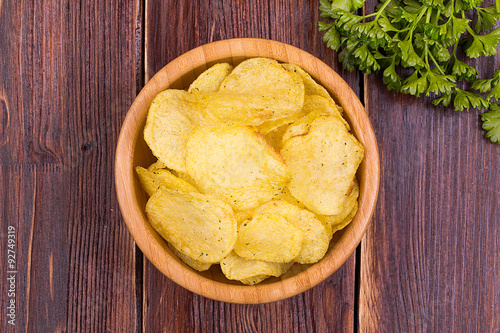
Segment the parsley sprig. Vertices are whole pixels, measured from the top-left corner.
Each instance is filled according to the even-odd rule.
[[[338,56],[345,69],[352,71],[358,69],[367,74],[378,71],[382,72],[384,82],[390,90],[394,90],[419,97],[423,95],[433,97],[432,103],[437,106],[452,106],[457,112],[473,108],[486,111],[481,115],[486,136],[493,142],[500,143],[500,107],[497,103],[500,99],[500,70],[496,70],[492,78],[480,80],[478,71],[459,56],[459,46],[467,58],[475,58],[495,55],[500,41],[500,27],[496,27],[500,18],[500,0],[494,5],[482,8],[483,0],[381,0],[374,12],[366,15],[357,15],[358,10],[363,7],[365,0],[320,0],[321,17],[334,19],[330,22],[319,22],[319,31],[326,31],[323,38],[327,46],[339,52]]]

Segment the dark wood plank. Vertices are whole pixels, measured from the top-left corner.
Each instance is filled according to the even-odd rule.
[[[367,89],[366,101],[377,137],[383,165],[378,206],[373,220],[362,243],[359,329],[363,332],[500,332],[500,235],[499,231],[500,213],[500,146],[489,142],[480,128],[481,123],[476,111],[458,113],[450,109],[432,107],[429,99],[420,99],[388,92],[379,77],[370,77]],[[500,56],[472,63],[485,75],[491,75],[500,64]]]
[[[264,305],[239,305],[222,303],[197,296],[168,280],[145,259],[144,276],[144,331],[203,331],[226,332],[234,331],[253,332],[257,331],[310,332],[315,330],[321,332],[353,331],[354,321],[355,254],[343,267],[326,281],[310,291],[287,300]],[[340,72],[355,91],[359,91],[359,78],[356,73],[346,73],[339,69],[334,52],[326,49],[316,25],[319,15],[318,2],[288,1],[155,1],[146,1],[145,44],[146,80],[174,58],[191,49],[209,42],[222,39],[244,37],[270,38],[296,46],[315,55]]]
[[[136,93],[136,23],[140,1],[86,2],[62,1],[6,1],[1,2],[0,19],[0,141],[1,241],[2,321],[0,332],[14,331],[6,321],[5,278],[6,233],[8,226],[15,226],[17,234],[16,331],[50,332],[71,331],[97,332],[134,330],[136,325],[135,274],[134,243],[121,219],[114,191],[113,174],[114,149],[121,123]]]

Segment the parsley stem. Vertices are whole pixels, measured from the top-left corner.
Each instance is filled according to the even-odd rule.
[[[435,65],[436,67],[442,75],[446,75],[445,74],[443,70],[436,60],[433,56],[431,52],[428,52],[428,54]]]
[[[377,12],[377,14],[374,20],[377,20],[383,12],[388,5],[392,0],[386,0],[382,6]],[[500,0],[496,0],[498,1]]]
[[[437,26],[439,22],[441,13],[441,9],[437,9],[437,13],[434,15],[433,24],[433,25]]]
[[[498,0],[495,1],[496,12],[499,13],[500,13],[500,1]]]

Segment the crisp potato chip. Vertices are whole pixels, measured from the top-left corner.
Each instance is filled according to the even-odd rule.
[[[358,205],[359,189],[359,185],[356,179],[352,184],[352,191],[348,192],[348,196],[343,205],[343,208],[341,213],[337,215],[317,215],[318,219],[323,223],[330,236],[332,236],[334,232],[342,229],[348,225],[354,216],[357,210]]]
[[[185,263],[192,268],[198,271],[204,271],[208,270],[211,266],[212,264],[208,263],[204,263],[194,259],[175,249],[176,248],[169,243],[168,244],[169,248]]]
[[[175,176],[166,169],[158,169],[150,170],[140,167],[136,167],[136,171],[139,177],[142,186],[148,195],[148,196],[152,196],[156,192],[160,186],[164,186],[169,189],[182,191],[185,192],[198,192],[196,188],[190,184],[183,180]]]
[[[254,276],[247,278],[246,278],[239,280],[242,283],[248,285],[254,285],[259,283],[263,281],[269,277],[269,275],[256,275],[258,276]]]
[[[164,163],[159,160],[158,159],[155,163],[151,164],[148,168],[149,171],[155,171],[153,170],[164,169],[168,167],[164,164]]]
[[[185,172],[185,163],[186,145],[189,134],[194,127],[200,124],[216,125],[220,123],[215,117],[202,108],[197,99],[191,94],[182,90],[166,90],[157,95],[150,106],[144,131],[144,139],[156,157],[169,168],[178,171]]]
[[[248,260],[260,260],[268,262],[272,262],[285,263],[294,260],[300,253],[304,236],[300,228],[295,226],[279,214],[255,214],[251,220],[240,225],[238,229],[238,236],[234,248],[235,253]]]
[[[253,215],[253,209],[248,209],[250,210],[244,210],[242,211],[238,210],[234,211],[236,220],[239,227],[244,221],[251,220]]]
[[[175,170],[185,171],[185,148],[190,131],[195,127],[187,115],[186,109],[189,109],[195,100],[187,92],[178,90],[167,90],[157,95],[150,106],[144,131],[144,139],[156,157],[168,167]]]
[[[282,143],[282,139],[283,135],[288,128],[288,124],[281,126],[270,132],[265,135],[266,140],[270,143],[269,144],[278,151],[281,149]]]
[[[292,196],[288,187],[275,197],[275,200],[283,200],[289,203],[302,209],[306,209],[305,205],[299,201],[299,200]]]
[[[157,232],[180,252],[202,263],[217,263],[230,253],[236,240],[237,232],[237,224],[231,207],[222,201],[211,196],[192,192],[188,193],[168,189],[162,186],[146,203],[146,214],[149,222]]]
[[[188,92],[197,91],[212,92],[216,92],[219,88],[222,82],[229,74],[232,70],[233,66],[227,63],[217,63],[203,72],[203,73],[198,76],[196,80],[192,83],[188,89]]]
[[[270,200],[285,187],[289,179],[289,174],[280,154],[257,132],[248,127],[236,126],[227,126],[223,127],[201,127],[193,130],[187,144],[186,167],[190,176],[194,179],[199,190],[203,193],[213,194],[230,204],[235,209],[244,210],[256,207]]]
[[[317,95],[307,95],[305,98],[303,109],[301,113],[305,115],[297,120],[284,131],[282,138],[282,144],[292,137],[304,135],[308,133],[312,122],[317,118],[323,115],[331,115],[340,120],[348,130],[350,129],[349,125],[341,115],[336,105],[330,102],[326,99]]]
[[[280,263],[268,262],[257,260],[248,260],[239,256],[233,251],[225,258],[220,263],[221,269],[223,273],[228,279],[241,281],[242,283],[252,285],[260,282],[270,276],[278,277],[285,273],[294,263]]]
[[[304,85],[300,76],[291,74],[280,65],[277,61],[265,58],[252,58],[241,63],[225,78],[217,92],[203,92],[193,91],[194,95],[198,98],[200,103],[211,113],[215,115],[223,122],[232,125],[259,125],[266,121],[293,116],[300,112],[304,97]]]
[[[331,229],[332,237],[335,232],[343,229],[348,225],[350,224],[357,212],[358,208],[358,201],[355,201],[354,206],[349,213],[340,223],[333,225],[332,226],[332,231]]]
[[[302,264],[318,262],[323,257],[328,249],[330,238],[325,227],[320,220],[319,221],[313,213],[305,209],[300,208],[283,200],[273,200],[255,209],[255,214],[276,214],[280,215],[302,231],[304,236],[300,253],[294,260],[295,261]]]
[[[190,175],[186,172],[179,172],[174,170],[172,173],[177,177],[187,182],[193,186],[194,187],[196,187],[196,183]]]
[[[344,202],[348,195],[349,189],[354,179],[358,167],[364,155],[364,148],[347,130],[343,122],[334,116],[324,115],[315,119],[308,127],[306,133],[293,136],[284,143],[281,153],[285,160],[292,174],[289,186],[290,192],[309,209],[315,213],[323,215],[339,215],[342,211]]]
[[[304,96],[304,102],[302,108],[298,113],[294,112],[294,113],[277,119],[271,120],[266,121],[257,127],[257,129],[261,134],[266,135],[271,132],[275,131],[279,128],[292,123],[305,115],[310,111],[304,108],[304,105],[306,96]],[[295,78],[296,82],[301,82],[302,78],[299,74],[294,71],[289,71],[290,75]]]
[[[318,95],[330,100],[333,102],[333,100],[327,90],[322,86],[317,83],[310,75],[297,65],[291,64],[283,64],[284,68],[290,71],[298,73],[301,77],[303,81],[306,95]]]

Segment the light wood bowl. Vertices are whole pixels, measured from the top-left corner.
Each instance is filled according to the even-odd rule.
[[[379,156],[375,136],[369,119],[362,105],[356,95],[339,75],[324,63],[307,52],[283,43],[264,39],[232,39],[211,43],[192,50],[175,59],[158,72],[144,87],[130,108],[123,124],[116,149],[115,170],[116,191],[122,214],[130,232],[141,250],[152,263],[165,275],[174,282],[195,293],[213,299],[226,302],[250,304],[272,302],[293,296],[313,287],[327,278],[339,268],[353,252],[361,240],[372,215],[376,202],[379,184]],[[156,160],[142,137],[149,105],[156,94],[168,88],[178,88],[185,89],[201,73],[213,64],[220,62],[228,62],[236,65],[246,59],[257,56],[272,58],[282,62],[293,63],[300,66],[328,90],[336,102],[344,108],[346,117],[352,128],[352,132],[365,147],[365,158],[358,171],[357,176],[360,186],[359,209],[354,219],[348,227],[336,233],[324,258],[317,263],[309,265],[295,264],[286,274],[279,278],[270,278],[255,286],[248,286],[225,278],[218,265],[213,265],[211,269],[205,272],[198,272],[185,265],[178,257],[174,255],[165,242],[147,221],[144,213],[147,197],[140,184],[134,169],[137,165],[146,167]]]

